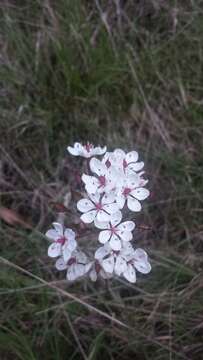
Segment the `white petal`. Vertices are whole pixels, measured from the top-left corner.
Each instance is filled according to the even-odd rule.
[[[106,146],[102,147],[98,146],[99,147],[95,147],[93,150],[94,155],[102,155],[106,152],[107,148]]]
[[[122,149],[115,149],[113,153],[114,155],[117,159],[121,159],[125,158],[126,154],[125,153]]]
[[[106,172],[106,166],[99,160],[95,158],[92,158],[90,161],[90,168],[92,172],[97,174],[99,176],[104,175]]]
[[[134,250],[134,249],[131,244],[131,242],[123,242],[121,251],[120,252],[120,256],[123,256],[121,257],[127,261],[125,262],[128,262],[132,260],[133,260]]]
[[[67,246],[69,250],[69,251],[73,252],[76,248],[77,247],[77,243],[73,237],[71,240],[70,238],[67,242]]]
[[[122,240],[126,242],[131,241],[133,237],[132,232],[128,231],[124,231],[120,230],[122,231],[118,231],[118,234]]]
[[[117,226],[117,229],[123,231],[133,231],[135,227],[135,223],[132,221],[126,221],[122,223]]]
[[[128,208],[132,211],[139,212],[141,210],[141,206],[140,202],[136,199],[131,197],[128,197],[127,200],[127,204]]]
[[[138,163],[133,163],[128,165],[128,169],[132,171],[137,172],[141,170],[144,166],[144,162],[136,162]]]
[[[139,248],[135,250],[134,255],[134,261],[133,263],[136,269],[140,272],[144,274],[146,274],[150,272],[151,270],[151,266],[149,262],[148,261],[148,257],[146,252],[142,249]]]
[[[112,272],[113,274],[114,264],[114,258],[115,257],[112,256],[108,257],[109,258],[103,260],[102,262],[102,266],[103,268],[106,272],[111,274]]]
[[[78,149],[76,149],[72,147],[68,146],[67,149],[70,154],[75,156],[79,156],[80,155]]]
[[[116,202],[114,203],[103,205],[103,209],[109,214],[113,214],[119,210],[118,204]]]
[[[88,151],[85,149],[84,149],[82,154],[80,155],[83,156],[85,158],[91,158],[89,157],[93,156],[93,154],[92,150]]]
[[[91,194],[92,193],[88,194],[89,197],[91,201],[95,204],[95,203],[99,203],[100,199],[100,194],[99,193]]]
[[[113,235],[110,240],[109,243],[110,247],[111,245],[112,250],[119,251],[121,249],[122,245],[120,239],[115,235]]]
[[[128,254],[132,255],[131,256],[131,259],[134,254],[134,249],[131,243],[129,242],[125,242],[123,243],[122,252],[122,256]]]
[[[150,193],[148,189],[144,188],[140,188],[142,187],[138,188],[132,191],[131,194],[134,197],[139,200],[143,200],[147,198],[148,197]]]
[[[71,257],[72,253],[68,247],[69,246],[63,246],[62,248],[62,252],[63,258],[65,262],[66,264]]]
[[[128,188],[129,187],[131,189],[133,189],[139,186],[140,178],[141,177],[137,174],[132,174],[134,175],[129,175],[126,180],[126,184]]]
[[[76,251],[74,252],[77,262],[81,263],[85,263],[83,264],[87,263],[87,257],[85,253],[81,251]]]
[[[117,212],[111,215],[111,222],[112,226],[115,226],[120,223],[121,219],[122,219],[122,215],[121,211],[117,211]]]
[[[91,268],[93,263],[93,262],[88,262],[90,263],[85,264],[85,268],[84,271],[86,275],[87,271],[88,273]]]
[[[77,279],[78,276],[76,272],[75,266],[73,266],[76,264],[74,264],[70,266],[69,265],[67,272],[67,278],[69,281],[73,281]]]
[[[99,222],[106,222],[110,221],[110,215],[102,210],[98,210],[100,211],[97,211],[97,217],[96,217]]]
[[[72,229],[66,228],[64,232],[64,234],[65,238],[70,240],[71,239],[75,239],[75,233]]]
[[[122,195],[118,195],[116,199],[116,201],[119,207],[119,209],[122,209],[123,208],[125,204],[125,200],[126,200],[124,196]]]
[[[134,265],[135,267],[140,273],[147,274],[151,271],[151,266],[149,262],[142,263],[138,263],[134,261]]]
[[[75,268],[75,272],[77,275],[77,277],[79,277],[83,276],[86,272],[86,266],[82,264],[74,264]]]
[[[127,268],[124,272],[123,275],[127,281],[128,280],[131,283],[135,283],[136,281],[136,274],[135,270],[131,264],[128,264]]]
[[[98,248],[95,253],[95,259],[100,260],[102,259],[110,253],[111,249],[109,246],[103,246],[99,248]]]
[[[126,262],[122,257],[118,255],[116,259],[115,268],[115,272],[119,277],[125,270],[126,272],[127,267],[127,263]]]
[[[139,182],[139,186],[137,187],[143,187],[147,184],[149,180],[141,178]]]
[[[109,222],[104,221],[106,222],[99,222],[97,219],[97,217],[94,222],[96,228],[97,227],[99,229],[106,229],[110,228],[110,226]]]
[[[110,204],[114,202],[115,200],[115,195],[113,192],[109,194],[106,194],[102,197],[101,202],[101,203],[107,205],[105,204]]]
[[[82,199],[78,201],[77,204],[77,209],[82,212],[83,212],[83,213],[94,209],[94,204],[88,199]]]
[[[98,237],[99,242],[103,244],[107,242],[110,238],[111,236],[111,232],[108,230],[103,230],[105,231],[101,231],[99,234],[99,239]]]
[[[63,228],[62,224],[58,223],[59,222],[54,222],[53,225],[55,229],[58,233],[59,235],[63,236]]]
[[[117,184],[116,185],[119,176],[118,172],[112,165],[108,170],[107,168],[106,175],[106,192],[110,193],[116,186]]]
[[[79,218],[85,223],[89,223],[93,222],[97,212],[95,211],[97,210],[93,210],[91,211],[90,211],[86,213],[85,213]]]
[[[94,268],[90,271],[89,275],[91,280],[94,282],[97,280],[97,274],[95,269]]]
[[[138,158],[138,153],[136,151],[132,151],[128,153],[127,153],[125,158],[127,162],[127,163],[136,162],[137,162]]]
[[[51,229],[49,230],[45,233],[45,235],[46,237],[53,240],[57,240],[59,238],[59,234],[55,231],[57,230]]]
[[[85,184],[86,191],[91,194],[97,193],[96,192],[99,186],[99,183],[98,179],[93,176],[88,176],[90,175],[83,174],[82,176],[82,180]]]
[[[53,258],[58,256],[61,255],[61,244],[56,242],[52,243],[48,248],[48,256]]]
[[[60,271],[67,269],[67,264],[65,263],[63,258],[59,258],[59,260],[58,258],[55,264],[56,269]]]

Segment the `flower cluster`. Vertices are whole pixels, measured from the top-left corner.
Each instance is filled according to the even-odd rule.
[[[114,276],[121,276],[132,283],[136,283],[136,271],[146,274],[150,272],[151,268],[146,252],[140,248],[135,249],[132,244],[133,236],[133,231],[136,226],[134,222],[123,218],[125,209],[135,212],[141,211],[142,207],[142,201],[146,199],[149,195],[149,190],[144,187],[148,181],[143,177],[144,173],[143,169],[144,165],[143,161],[138,161],[138,154],[135,150],[127,153],[120,149],[117,149],[112,152],[106,152],[106,147],[95,147],[89,143],[83,145],[79,143],[75,143],[73,147],[68,147],[68,152],[75,156],[82,156],[86,158],[88,162],[88,173],[83,174],[81,178],[86,191],[86,196],[77,202],[77,208],[81,213],[81,221],[86,224],[93,224],[98,230],[98,242],[103,245],[96,249],[93,259],[89,260],[87,256],[80,250],[78,249],[74,231],[70,229],[66,229],[59,223],[53,223],[54,229],[48,230],[46,235],[52,242],[48,249],[48,256],[57,258],[56,265],[57,270],[67,270],[67,279],[72,281],[86,274],[88,274],[92,281],[96,281],[99,276],[105,279],[111,278]],[[97,155],[104,155],[101,160],[96,158]]]

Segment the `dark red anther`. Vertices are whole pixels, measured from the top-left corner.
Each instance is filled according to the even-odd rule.
[[[60,245],[64,245],[66,241],[67,241],[69,240],[65,237],[62,237],[56,240],[58,241],[55,242],[62,244]]]
[[[105,186],[106,184],[106,180],[105,176],[102,176],[102,175],[98,177],[99,183],[100,181],[100,186]]]
[[[75,263],[76,263],[76,259],[77,258],[73,257],[69,259],[67,263],[68,266],[69,264],[69,266]]]
[[[128,165],[127,161],[124,159],[123,162],[123,168],[126,169]]]
[[[102,208],[102,204],[101,203],[97,203],[96,205],[95,203],[95,206],[97,210],[101,210]]]
[[[126,188],[123,190],[123,194],[124,196],[128,196],[130,194],[131,190],[130,188]]]
[[[90,151],[93,147],[93,145],[89,143],[88,143],[83,146],[86,148],[87,152],[91,152]]]
[[[111,163],[108,158],[107,161],[106,160],[105,164],[108,169],[111,165]]]
[[[111,225],[110,224],[110,228],[111,234],[116,234],[117,232],[117,231],[116,227],[115,227]]]

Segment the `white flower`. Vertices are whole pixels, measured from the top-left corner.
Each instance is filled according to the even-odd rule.
[[[151,266],[148,260],[147,253],[143,249],[139,248],[134,250],[131,244],[127,242],[127,246],[125,246],[119,251],[114,251],[110,248],[108,244],[106,244],[98,249],[95,253],[95,258],[99,261],[105,272],[112,274],[114,273],[119,276],[123,275],[125,279],[132,283],[136,283],[136,270],[144,274],[148,274],[151,270]]]
[[[97,175],[97,177],[84,174],[82,175],[82,179],[85,184],[86,191],[91,194],[95,194],[96,192],[101,193],[105,192],[108,193],[113,190],[114,187],[115,189],[115,183],[117,179],[117,175],[115,170],[113,169],[108,169],[102,162],[95,158],[92,158],[89,164],[91,171]]]
[[[126,154],[123,150],[119,149],[115,149],[113,153],[115,160],[116,158],[116,163],[117,165],[120,169],[122,171],[127,175],[134,174],[140,171],[144,166],[144,162],[137,162],[138,158],[138,154],[136,151],[132,151]]]
[[[82,212],[81,220],[85,223],[90,223],[94,221],[96,219],[101,222],[105,221],[109,221],[111,219],[111,215],[119,210],[118,205],[115,201],[115,197],[114,194],[104,194],[101,198],[100,194],[96,193],[97,194],[89,194],[89,199],[82,199],[78,201],[77,206],[78,210]]]
[[[132,283],[135,283],[136,281],[136,270],[143,274],[148,274],[151,270],[151,266],[148,260],[148,256],[146,252],[143,249],[139,248],[135,250],[134,251],[130,260],[127,261],[127,266],[125,270],[123,271],[123,275],[125,279]]]
[[[66,270],[67,268],[67,278],[69,281],[73,281],[82,276],[86,274],[90,269],[92,265],[92,263],[88,263],[88,261],[87,256],[81,251],[77,251],[77,250],[72,253],[72,254],[68,261],[64,261],[64,257],[61,257],[57,260],[55,265],[57,270]]]
[[[141,210],[141,206],[140,201],[146,199],[149,195],[150,194],[149,190],[141,186],[145,185],[145,184],[147,180],[142,179],[139,174],[136,175],[132,175],[126,178],[124,183],[119,191],[118,191],[116,199],[116,200],[121,210],[124,206],[126,201],[127,201],[127,206],[131,211],[138,212]]]
[[[76,248],[77,244],[75,240],[75,235],[74,231],[68,228],[63,229],[65,228],[59,223],[55,222],[53,224],[54,228],[47,231],[45,235],[47,237],[53,241],[53,243],[49,246],[48,251],[48,256],[55,258],[53,257],[63,256],[64,260],[67,261],[70,259],[72,253]]]
[[[99,237],[98,239],[100,243],[104,244],[108,242],[112,250],[121,250],[122,245],[122,241],[127,242],[131,241],[133,237],[132,233],[133,229],[134,231],[135,225],[133,221],[127,221],[120,223],[122,218],[122,215],[120,211],[118,213],[112,214],[110,222],[101,222],[95,221],[95,226],[98,228],[104,230],[99,233]]]
[[[101,264],[105,272],[112,274],[115,272],[115,274],[119,276],[126,270],[127,266],[127,260],[130,259],[131,255],[132,255],[134,250],[132,246],[128,241],[127,243],[123,243],[123,246],[120,251],[118,251],[112,250],[108,243],[107,243],[103,246],[97,249],[95,253],[95,259],[100,261]]]
[[[94,282],[97,280],[98,276],[100,276],[104,279],[108,279],[112,277],[112,274],[106,273],[103,269],[99,261],[97,260],[95,260],[92,265],[92,267],[89,274],[91,280]]]
[[[75,156],[81,156],[87,158],[98,155],[103,155],[106,151],[106,146],[103,147],[103,148],[99,146],[98,147],[94,147],[94,145],[89,143],[83,145],[79,143],[75,142],[73,147],[69,146],[68,145],[67,149],[69,152],[71,154]]]

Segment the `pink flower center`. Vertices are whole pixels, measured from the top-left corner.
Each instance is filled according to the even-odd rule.
[[[123,163],[123,167],[125,170],[128,166],[128,164],[126,160],[124,158]]]
[[[73,257],[69,259],[67,263],[68,266],[69,264],[69,266],[75,263],[76,263],[76,259],[77,258]]]
[[[124,188],[123,193],[124,196],[126,197],[130,194],[131,190],[130,188]]]
[[[117,232],[117,228],[111,225],[110,224],[110,228],[111,234],[116,234]]]
[[[62,237],[56,240],[58,241],[55,242],[62,244],[60,245],[64,245],[67,240],[68,242],[68,239],[67,238],[63,236],[64,237]]]
[[[106,180],[105,176],[101,176],[103,175],[99,176],[98,180],[99,180],[101,188],[102,187],[106,185]]]
[[[108,169],[111,165],[111,163],[108,158],[107,161],[106,160],[105,164]]]
[[[93,145],[89,143],[85,144],[84,146],[88,153],[89,152],[90,152],[93,147]]]
[[[97,203],[96,205],[95,203],[95,208],[98,210],[102,210],[102,204],[101,203]]]

